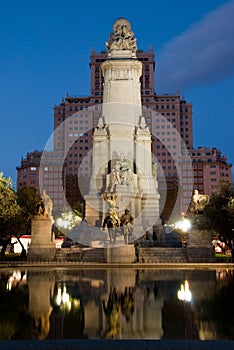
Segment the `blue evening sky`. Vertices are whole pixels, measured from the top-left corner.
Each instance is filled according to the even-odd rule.
[[[71,95],[90,95],[90,79],[89,62],[90,50],[103,51],[114,21],[119,17],[124,17],[129,20],[136,38],[138,49],[154,49],[156,62],[155,87],[157,93],[175,93],[177,89],[182,97],[193,103],[194,146],[217,147],[228,157],[229,163],[234,163],[233,133],[234,120],[234,1],[216,0],[198,0],[194,1],[176,0],[161,1],[156,0],[142,1],[111,1],[45,0],[0,0],[0,94],[1,104],[0,171],[16,180],[16,166],[20,165],[21,157],[36,149],[42,150],[53,130],[53,106],[59,104],[67,92]]]

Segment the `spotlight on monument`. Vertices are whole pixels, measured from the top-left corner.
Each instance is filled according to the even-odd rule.
[[[58,227],[61,227],[67,229],[69,225],[69,221],[65,220],[61,218],[58,218],[56,221],[56,225],[57,223]]]
[[[64,234],[71,230],[72,230],[72,228],[80,224],[80,223],[82,219],[78,216],[76,215],[72,212],[65,212],[61,214],[61,217],[57,218],[56,221],[56,225]]]
[[[191,227],[191,223],[189,219],[183,218],[181,218],[183,219],[175,223],[175,227],[176,229],[180,229],[183,233],[187,233],[192,226]]]

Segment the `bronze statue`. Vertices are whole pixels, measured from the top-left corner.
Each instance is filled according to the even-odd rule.
[[[110,241],[111,244],[116,242],[116,237],[118,229],[120,225],[120,222],[119,217],[117,211],[118,207],[116,199],[117,199],[117,196],[115,195],[108,196],[105,192],[102,196],[104,200],[108,203],[109,206],[108,213],[105,218],[103,222],[102,228],[105,229],[106,225],[108,230]]]
[[[124,237],[125,244],[127,244],[132,240],[133,230],[133,226],[132,221],[133,223],[133,218],[131,215],[129,210],[127,209],[125,209],[125,211],[123,215],[121,216],[120,221],[120,225],[122,230],[121,230]]]

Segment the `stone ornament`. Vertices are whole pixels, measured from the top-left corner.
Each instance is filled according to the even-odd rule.
[[[136,57],[136,52],[137,50],[136,39],[132,37],[134,36],[134,32],[131,31],[131,27],[129,22],[125,19],[123,18],[119,18],[114,22],[113,27],[113,31],[115,31],[110,34],[110,40],[106,42],[106,47],[108,55],[109,56],[111,56],[112,52],[113,51],[117,51],[128,50],[132,53],[132,57]]]

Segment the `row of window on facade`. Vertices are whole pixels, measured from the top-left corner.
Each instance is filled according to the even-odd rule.
[[[75,131],[81,130],[79,131],[83,130],[81,131],[85,130],[86,131],[90,129],[88,127],[82,128],[84,127],[70,127],[69,129],[70,131],[77,130]],[[56,134],[64,134],[65,131],[64,128],[58,127],[60,128],[56,129]],[[78,137],[76,136],[84,136],[84,135],[83,131],[82,133],[74,133],[76,134],[69,133],[70,138],[71,137],[74,136]],[[57,138],[59,137],[58,135]],[[61,140],[61,137],[60,138]]]
[[[65,114],[66,111],[71,111],[86,110],[90,111],[97,110],[101,110],[102,106],[100,105],[96,105],[92,106],[80,106],[79,108],[76,106],[68,106],[66,107],[68,108],[64,109],[65,108],[59,109],[57,111],[58,116],[60,114]],[[78,114],[78,116],[82,116],[82,114]],[[59,116],[58,119],[59,121]],[[78,101],[77,102],[78,104]],[[98,101],[97,102],[98,104]]]
[[[69,161],[68,164],[76,164],[74,165],[83,164],[81,163],[85,164],[89,164],[89,161],[85,160],[86,161],[82,160],[84,161],[80,160],[82,161]],[[84,154],[80,154],[80,156],[84,156]]]
[[[92,115],[84,114],[86,115],[80,114],[74,114],[76,115],[71,115],[70,114],[69,119],[73,118],[76,120],[69,120],[69,123],[83,123],[82,118],[88,118],[92,117]],[[150,109],[158,109],[157,106],[143,106],[143,115],[146,117],[151,117],[151,113],[149,112],[144,112],[144,110],[145,108]],[[163,116],[175,116],[178,114],[175,112],[167,112],[165,113],[163,112],[159,114]],[[189,118],[188,115],[183,116],[181,115],[180,114],[180,119],[185,118],[183,119],[187,119]],[[164,119],[156,119],[156,122],[163,122],[166,120]],[[64,117],[58,117],[57,120],[60,121],[64,121]],[[95,106],[95,110],[101,110],[101,106]],[[176,118],[171,120],[167,118],[167,121],[176,122]],[[76,119],[79,118],[79,120]],[[87,123],[87,121],[84,122]],[[187,123],[186,125],[188,125]]]
[[[69,133],[68,136],[71,137],[81,137],[85,135],[81,133],[82,134],[74,133]],[[79,142],[83,142],[82,138],[81,140],[80,138]],[[85,142],[88,142],[88,140],[85,140]],[[88,130],[87,128],[86,130]]]
[[[73,173],[77,173],[79,171],[79,173],[83,173],[81,174],[87,175],[89,172],[89,168],[87,167],[79,167],[79,170],[78,168],[78,167],[76,167],[72,168],[74,167],[69,167],[68,170],[68,172]]]
[[[54,205],[57,206],[62,206],[60,207],[64,206],[64,201],[62,200],[58,200],[54,199]]]
[[[170,138],[164,139],[166,138],[160,138],[160,141],[163,142],[171,142],[169,143],[173,142],[177,142],[178,141],[177,138]],[[154,133],[158,136],[159,136],[162,134],[159,132]],[[168,145],[167,146],[168,148]]]
[[[196,178],[196,176],[193,180],[194,183],[203,183],[203,178]],[[216,182],[219,180],[216,178],[210,178],[210,181],[212,182]]]
[[[79,142],[82,143],[89,143],[89,141],[87,140],[79,139]],[[75,139],[71,140],[70,139],[70,143],[78,143],[78,140],[77,139],[73,140]],[[59,140],[64,139],[62,137],[58,136],[57,139]],[[61,143],[58,142],[57,145],[60,146],[61,146]],[[83,133],[81,137],[84,136]],[[73,136],[75,135],[71,136],[69,137],[75,137]],[[64,146],[64,142],[62,145]]]
[[[84,147],[82,146],[78,147],[73,147],[74,149],[79,150],[89,150],[89,147],[87,146]],[[78,154],[77,153],[71,154],[73,153],[69,153],[69,157],[74,157],[72,156],[77,157],[78,157]],[[70,149],[71,151],[71,148]]]

